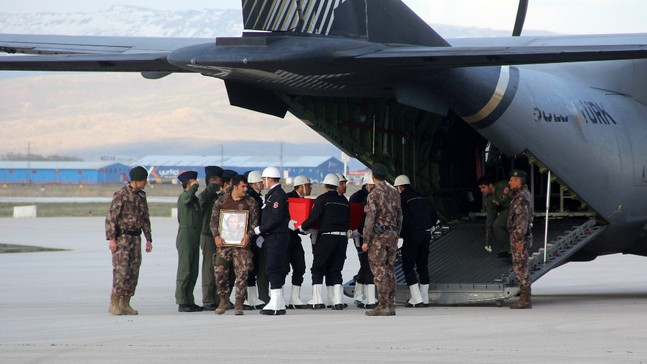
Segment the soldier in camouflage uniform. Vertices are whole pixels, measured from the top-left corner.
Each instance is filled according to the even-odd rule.
[[[137,166],[129,171],[131,181],[115,193],[105,220],[105,227],[106,237],[109,242],[109,248],[112,253],[113,275],[113,283],[109,311],[112,315],[138,315],[137,311],[130,306],[130,299],[134,295],[137,284],[141,262],[141,234],[142,230],[146,239],[146,252],[152,252],[152,244],[151,227],[146,196],[143,190],[147,183],[148,172],[142,166]]]
[[[402,225],[401,199],[397,190],[385,181],[388,171],[383,164],[375,164],[372,169],[375,186],[369,194],[367,199],[365,223],[363,233],[364,241],[362,248],[368,255],[370,268],[373,273],[378,296],[378,306],[374,309],[365,312],[367,316],[388,316],[395,315],[395,307],[394,302],[396,290],[395,263],[397,255],[397,243]]]
[[[512,191],[512,198],[507,225],[510,233],[510,243],[512,254],[513,266],[513,270],[520,282],[520,299],[509,308],[520,309],[531,308],[531,280],[528,267],[528,254],[529,250],[532,246],[533,237],[530,227],[533,219],[534,209],[533,202],[528,189],[525,183],[527,174],[521,170],[514,170],[511,174],[509,184]]]
[[[252,267],[252,254],[250,244],[251,238],[255,236],[254,229],[258,224],[259,210],[257,203],[253,198],[247,195],[247,182],[244,176],[238,175],[232,178],[232,187],[231,194],[226,194],[217,200],[213,207],[210,226],[218,249],[214,261],[214,268],[216,279],[217,292],[219,296],[219,306],[215,309],[215,314],[223,314],[229,307],[229,295],[230,291],[229,278],[229,271],[232,260],[236,278],[235,308],[235,315],[243,315],[243,305],[245,298],[248,274]],[[222,229],[220,218],[221,212],[228,210],[248,211],[245,233],[242,238],[242,246],[228,246],[226,241],[221,237]]]

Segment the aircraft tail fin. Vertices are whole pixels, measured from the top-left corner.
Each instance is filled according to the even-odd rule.
[[[338,36],[358,38],[364,38],[372,42],[381,43],[396,43],[429,46],[449,46],[449,44],[400,0],[242,0],[244,28],[250,30],[276,31]]]

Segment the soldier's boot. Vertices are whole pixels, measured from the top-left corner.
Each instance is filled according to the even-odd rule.
[[[365,304],[365,298],[366,300],[364,293],[364,284],[358,283],[356,281],[355,286],[353,299],[355,304],[358,308],[360,305],[360,303],[363,307]]]
[[[130,302],[131,296],[121,296],[119,308],[120,307],[122,311],[125,315],[138,315],[138,311],[133,309],[130,305]]]
[[[395,308],[395,304],[393,302],[388,305],[389,311],[389,315],[391,316],[395,316],[396,314]]]
[[[120,297],[120,296],[114,293],[112,293],[110,299],[109,313],[113,314],[114,315],[124,315],[124,313],[120,307],[119,303]]]
[[[380,303],[378,303],[377,307],[371,310],[365,311],[366,316],[391,316],[391,313],[388,304]]]
[[[235,306],[234,311],[235,309],[235,315],[241,315],[245,314],[243,312],[244,308],[243,307],[244,297],[240,297],[236,296],[235,301]]]
[[[366,285],[366,303],[363,308],[369,309],[373,309],[377,307],[376,290],[376,288],[374,284],[370,284]]]
[[[228,309],[231,307],[229,299],[229,296],[226,294],[219,294],[219,305],[214,312],[219,315],[223,314]]]
[[[405,303],[405,307],[423,307],[423,302],[422,297],[420,291],[419,285],[417,283],[409,286],[410,290],[411,298]]]
[[[427,307],[430,305],[429,298],[429,284],[420,284],[420,291],[422,299],[422,302],[425,307]]]
[[[528,286],[528,288],[523,287],[522,286],[519,300],[510,306],[511,309],[530,309],[532,308],[531,297],[531,290]]]
[[[312,299],[308,302],[308,306],[313,309],[320,309],[325,308],[325,304],[323,302],[323,285],[321,284],[315,284],[314,286],[313,284],[312,295]]]
[[[260,314],[267,315],[284,315],[286,312],[286,307],[282,292],[282,289],[270,289],[270,300],[268,304],[260,311]]]
[[[287,307],[289,309],[302,309],[307,308],[307,305],[303,302],[302,302],[300,298],[300,294],[301,286],[297,286],[293,285],[292,288],[291,292],[290,303]]]
[[[334,298],[334,286],[326,286],[326,293],[323,297],[323,300],[325,304],[326,308],[331,308],[333,304],[332,301],[333,296]]]
[[[243,304],[244,310],[253,310],[262,308],[266,303],[258,298],[258,291],[256,286],[247,286],[247,300]]]
[[[337,284],[332,287],[334,287],[333,291],[332,308],[334,310],[343,310],[345,307],[343,303],[343,288],[341,284]]]

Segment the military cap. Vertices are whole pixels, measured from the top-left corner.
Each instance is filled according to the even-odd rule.
[[[205,175],[208,177],[213,176],[222,177],[223,173],[223,169],[217,166],[208,166],[206,167],[205,168]]]
[[[223,180],[228,181],[232,178],[238,174],[236,171],[228,169],[224,169],[226,170],[223,170],[222,175]]]
[[[129,171],[129,174],[131,181],[138,181],[147,180],[148,174],[147,170],[144,167],[140,166],[136,166]]]
[[[526,181],[527,175],[527,174],[525,171],[516,169],[514,170],[512,170],[510,174],[510,177],[516,177],[520,178],[524,181]]]
[[[192,179],[197,179],[198,174],[197,171],[185,171],[178,175],[178,180],[182,183],[184,183]]]
[[[386,166],[382,164],[378,163],[377,163],[373,165],[372,170],[373,175],[376,176],[380,177],[380,176],[384,177],[388,175],[388,170]]]

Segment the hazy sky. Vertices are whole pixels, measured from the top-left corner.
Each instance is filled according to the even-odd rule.
[[[644,19],[647,12],[647,1],[643,0],[531,0],[525,29],[546,30],[562,33],[610,33],[647,32],[647,23]],[[518,0],[405,0],[403,1],[429,23],[486,27],[496,29],[512,29]],[[37,12],[41,11],[60,12],[90,12],[104,10],[115,4],[125,4],[164,10],[181,10],[211,8],[225,8],[240,9],[241,0],[63,0],[54,1],[32,0],[2,0],[0,4],[0,12]]]

